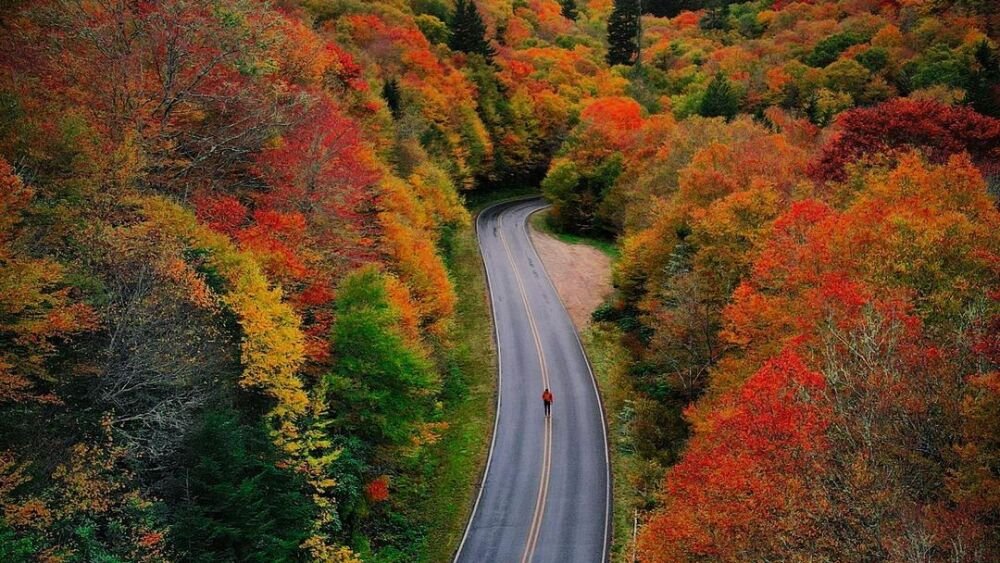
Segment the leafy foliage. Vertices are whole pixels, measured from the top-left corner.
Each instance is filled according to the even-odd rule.
[[[560,0],[561,13],[566,19],[575,20],[579,17],[579,14],[576,0]]]
[[[372,444],[405,444],[412,436],[416,425],[432,411],[434,394],[439,384],[422,350],[407,345],[398,329],[401,314],[390,301],[386,279],[374,269],[368,268],[348,276],[338,290],[337,318],[331,337],[332,344],[339,354],[328,383],[334,412],[342,413],[339,428]]]
[[[631,361],[617,380],[623,443],[637,456],[631,482],[645,495],[640,546],[646,560],[732,559],[978,560],[997,552],[997,313],[998,67],[995,9],[987,2],[803,1],[747,2],[507,0],[111,2],[7,2],[0,14],[0,531],[0,560],[134,561],[242,559],[341,561],[421,559],[431,525],[421,513],[437,440],[448,432],[448,406],[467,392],[453,363],[457,295],[446,260],[456,230],[470,223],[460,192],[542,183],[556,227],[617,240],[616,292],[598,317],[616,325]]]
[[[964,537],[973,558],[994,549],[972,507],[945,489],[946,476],[964,466],[948,437],[961,419],[959,400],[969,382],[967,375],[989,366],[975,368],[942,351],[942,347],[959,348],[941,328],[963,326],[963,321],[945,311],[965,310],[996,284],[973,256],[988,255],[995,244],[985,233],[999,219],[978,173],[964,159],[954,158],[942,166],[926,165],[910,155],[890,175],[875,171],[861,181],[871,190],[858,194],[841,212],[812,199],[797,203],[774,222],[770,241],[759,251],[752,273],[734,293],[723,336],[739,350],[712,370],[710,392],[689,414],[697,431],[682,462],[667,474],[666,485],[671,504],[652,519],[644,543],[652,559],[706,555],[743,558],[853,552],[894,559],[925,548],[939,557],[955,556],[954,545],[946,541],[916,540],[914,535],[943,526]],[[831,391],[795,395],[810,398],[790,416],[815,416],[814,422],[794,421],[795,430],[820,432],[798,447],[783,443],[780,435],[762,439],[766,449],[755,453],[742,451],[756,442],[720,422],[764,394],[755,389],[757,378],[775,366],[773,357],[787,358],[790,350],[817,366],[813,378]],[[727,472],[724,456],[738,455],[741,470],[771,459],[771,451],[790,456],[801,465],[763,470],[748,476]],[[765,476],[768,484],[783,483],[773,495],[734,490]],[[736,439],[713,455],[702,457],[703,441]],[[972,261],[950,270],[948,253],[962,247]],[[752,432],[781,430],[782,421],[748,423]],[[969,291],[957,290],[948,279],[952,275],[971,275]],[[938,234],[948,237],[947,248],[924,246]],[[878,522],[885,534],[879,537],[857,522]],[[658,539],[668,532],[676,539],[664,550]],[[769,508],[761,499],[779,497],[782,504]],[[735,525],[734,529],[709,536],[703,532]],[[705,486],[705,475],[718,475],[720,482]],[[927,263],[912,261],[915,254],[927,259]],[[733,510],[718,521],[705,520]],[[770,407],[768,415],[782,413],[778,407]],[[988,322],[994,313],[985,313],[980,322]],[[935,217],[928,224],[916,217]]]
[[[212,412],[203,418],[201,427],[192,433],[183,453],[187,469],[178,495],[186,500],[175,509],[177,513],[171,536],[178,549],[192,560],[231,560],[268,561],[294,559],[301,543],[308,538],[315,508],[308,497],[304,479],[289,469],[277,466],[280,457],[261,429],[241,426],[234,412]]]
[[[838,120],[839,133],[827,144],[815,166],[815,174],[823,178],[843,179],[846,174],[845,165],[856,161],[866,155],[879,155],[888,156],[915,148],[920,149],[935,161],[942,161],[952,154],[967,152],[977,161],[985,164],[998,158],[997,148],[1000,143],[1000,120],[983,116],[967,108],[949,106],[930,101],[893,100],[874,108],[853,110],[842,115]]]
[[[726,77],[719,72],[709,84],[701,103],[699,111],[700,115],[707,117],[724,117],[729,120],[736,116],[739,106],[739,99],[737,93],[733,91],[733,87]]]
[[[30,233],[24,224],[23,215],[35,194],[13,172],[9,164],[0,157],[0,275],[0,374],[0,403],[55,402],[59,399],[39,386],[54,378],[47,368],[45,359],[56,352],[59,340],[71,338],[74,334],[94,330],[96,323],[93,311],[87,304],[73,299],[63,266],[54,260],[33,258],[25,251]]]
[[[516,110],[500,84],[502,67],[521,53],[507,51],[494,67],[427,41],[449,18],[446,4],[393,8],[314,2],[267,4],[231,0],[196,3],[179,0],[155,4],[18,2],[0,16],[0,86],[0,208],[4,211],[0,239],[0,410],[5,466],[21,472],[3,492],[3,538],[12,559],[78,553],[91,560],[250,558],[343,561],[404,551],[417,558],[426,523],[395,502],[421,501],[426,449],[446,428],[441,400],[461,401],[461,389],[442,397],[456,298],[442,255],[445,235],[470,221],[457,191],[491,179],[537,176],[555,149],[545,131],[566,129],[573,113],[523,91]],[[75,477],[107,492],[111,508],[78,516],[30,515],[56,509]],[[491,5],[466,3],[464,15],[479,31],[476,53],[501,57],[485,36],[496,20]],[[78,446],[99,460],[107,433],[116,443],[100,473],[74,461]],[[377,385],[364,377],[369,361],[384,369]],[[357,301],[357,292],[383,299],[374,310]],[[569,65],[601,58],[594,50],[574,56]],[[385,482],[387,490],[366,499],[366,485]],[[477,103],[476,89],[493,90],[490,102]],[[399,390],[407,388],[411,402],[395,401]]]
[[[643,24],[643,68],[623,72],[640,110],[616,128],[584,111],[552,163],[543,185],[556,227],[617,238],[616,294],[594,315],[597,322],[613,323],[631,360],[611,393],[628,398],[610,415],[623,426],[616,446],[629,458],[628,485],[639,494],[632,506],[647,520],[637,546],[645,560],[905,559],[976,560],[996,550],[995,501],[987,490],[995,481],[984,467],[995,461],[994,449],[983,436],[995,363],[982,336],[996,316],[996,124],[990,115],[996,27],[966,8],[875,2],[722,3],[692,13],[679,3],[651,3]],[[602,117],[628,105],[608,98],[592,103]]]

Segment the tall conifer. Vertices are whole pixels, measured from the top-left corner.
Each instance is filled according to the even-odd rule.
[[[568,19],[575,21],[578,17],[578,9],[577,5],[576,0],[560,0],[561,10],[563,16]]]
[[[449,23],[450,34],[448,44],[452,50],[481,55],[489,63],[497,53],[486,37],[487,28],[473,0],[457,0],[454,13]]]
[[[616,65],[620,64],[631,65],[635,63],[639,50],[639,30],[640,4],[639,0],[615,0],[613,10],[608,21],[608,52],[606,58],[609,65]]]
[[[732,119],[738,112],[740,103],[739,94],[734,89],[731,83],[723,73],[718,72],[709,84],[699,110],[700,115],[707,117],[724,117],[728,120]]]

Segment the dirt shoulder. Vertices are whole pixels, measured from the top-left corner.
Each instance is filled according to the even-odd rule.
[[[529,221],[531,237],[541,259],[561,299],[565,305],[574,324],[581,332],[589,323],[591,314],[612,291],[611,260],[609,256],[594,247],[583,244],[572,244],[564,242],[537,229],[534,221]]]

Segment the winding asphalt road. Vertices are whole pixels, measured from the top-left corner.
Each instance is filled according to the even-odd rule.
[[[599,396],[578,336],[530,240],[526,227],[529,215],[547,205],[542,199],[534,199],[499,204],[486,209],[477,218],[477,232],[489,282],[500,362],[499,404],[486,474],[468,528],[456,555],[456,562],[606,562],[610,519],[610,487],[605,428]],[[551,418],[545,419],[540,394],[547,385],[555,395]]]

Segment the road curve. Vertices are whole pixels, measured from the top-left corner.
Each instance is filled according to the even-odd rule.
[[[499,402],[490,453],[483,482],[467,529],[454,561],[458,562],[606,562],[610,519],[610,483],[604,422],[599,396],[579,338],[528,236],[527,218],[547,204],[539,198],[498,204],[484,210],[477,218],[477,231],[490,289],[500,364]],[[555,395],[551,419],[545,419],[540,395],[546,383]]]

